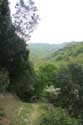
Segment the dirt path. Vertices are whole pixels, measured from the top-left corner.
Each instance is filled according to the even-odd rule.
[[[15,125],[39,125],[40,116],[41,116],[43,112],[43,108],[42,108],[40,103],[30,103],[32,104],[28,103],[24,103],[19,100],[11,95],[7,94],[5,96],[1,95],[0,96],[0,109],[3,109],[3,111],[0,111],[3,113],[4,111],[5,115],[6,116],[0,117],[0,125],[2,122],[2,125],[12,125],[10,124]]]
[[[28,125],[37,125],[38,123],[39,118],[41,114],[40,110],[39,105],[35,104],[31,105],[33,106],[33,110],[30,115],[30,124]]]

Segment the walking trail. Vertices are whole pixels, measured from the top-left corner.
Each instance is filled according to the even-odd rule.
[[[37,125],[39,120],[39,118],[41,115],[42,114],[40,110],[40,106],[37,104],[33,104],[33,106],[32,104],[33,110],[30,115],[30,124],[28,125]]]

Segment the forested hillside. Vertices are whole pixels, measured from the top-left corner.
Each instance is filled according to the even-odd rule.
[[[38,43],[31,44],[29,45],[30,55],[30,59],[33,63],[33,64],[37,65],[38,64],[40,65],[44,63],[61,63],[62,61],[65,62],[76,60],[83,62],[83,42],[68,42],[70,43],[56,44],[51,44],[53,45],[47,44],[36,44]]]
[[[42,98],[53,104],[58,107],[61,107],[67,110],[67,111],[70,115],[71,116],[77,117],[80,116],[81,118],[83,109],[82,107],[83,103],[82,101],[83,93],[83,42],[75,42],[77,43],[73,43],[69,44],[63,48],[58,50],[53,53],[52,53],[46,57],[35,66],[35,70],[38,83],[37,86],[36,93],[39,98]],[[35,63],[34,61],[33,59],[33,63]],[[40,92],[40,93],[38,92],[39,90]]]
[[[30,59],[34,64],[43,63],[42,60],[44,61],[48,56],[50,56],[56,51],[63,48],[71,43],[54,44],[42,43],[32,43],[28,45],[27,48],[29,48],[30,52]]]
[[[65,61],[78,60],[83,62],[83,42],[75,42],[77,43],[72,43],[63,48],[58,50],[59,51],[56,51],[46,58],[47,60],[54,61]]]

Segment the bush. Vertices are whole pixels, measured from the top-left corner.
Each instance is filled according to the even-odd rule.
[[[43,114],[41,118],[40,125],[79,125],[80,124],[80,120],[78,119],[72,118],[68,116],[67,115],[64,111],[63,109],[59,108],[53,109],[55,108],[52,109],[51,107],[51,109],[46,112],[48,113]]]
[[[48,87],[53,85],[55,81],[55,76],[57,68],[58,67],[54,64],[46,64],[44,65],[39,67],[39,68],[36,72],[37,83],[35,89],[36,87],[36,91],[38,98],[41,98],[43,94],[43,96],[45,96],[44,93],[45,95],[44,90],[48,85]]]
[[[0,93],[6,92],[7,88],[9,83],[8,72],[7,73],[4,69],[0,71]]]
[[[48,86],[44,89],[43,96],[49,103],[55,103],[56,99],[57,98],[59,93],[60,93],[60,88],[56,88],[52,85],[50,86]]]
[[[55,105],[67,109],[68,112],[71,116],[78,117],[82,114],[83,110],[83,65],[75,62],[71,63],[70,63],[66,66],[64,66],[60,67],[60,68],[57,73],[56,78],[56,83],[55,88],[57,84],[57,87],[61,90],[59,95],[56,101],[55,100]]]

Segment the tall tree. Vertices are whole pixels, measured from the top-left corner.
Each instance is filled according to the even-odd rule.
[[[21,23],[19,22],[23,19],[20,20],[20,14],[21,14],[20,9],[21,11],[21,7],[22,5],[24,7],[22,3],[22,0],[20,0],[20,2],[21,6],[17,9],[17,11],[15,15],[14,14],[15,21],[14,19],[15,23],[12,23],[12,21],[10,15],[10,11],[8,3],[8,0],[2,0],[1,4],[0,5],[0,66],[1,68],[5,68],[6,71],[8,71],[10,80],[9,88],[10,88],[17,92],[19,96],[19,94],[20,88],[22,89],[23,88],[23,92],[24,90],[25,89],[22,87],[26,87],[25,88],[26,93],[25,91],[26,94],[27,92],[28,86],[26,85],[30,83],[31,85],[32,79],[30,78],[32,74],[32,69],[30,65],[28,57],[29,53],[29,52],[26,47],[26,41],[22,37],[20,38],[18,34],[21,34],[20,27],[18,29],[18,25]],[[19,79],[21,79],[23,75],[28,69],[28,75],[27,73],[28,80],[27,80],[25,85],[24,86],[23,85],[19,83]],[[26,15],[28,19],[28,14],[27,16],[28,10],[26,10]],[[17,89],[16,89],[18,85],[19,88]],[[15,22],[17,22],[18,19],[18,24]],[[17,12],[19,11],[20,13],[19,13]],[[25,11],[22,12],[25,13]],[[24,34],[26,34],[25,31]],[[18,80],[18,84],[17,82]],[[21,87],[19,86],[23,86]],[[19,17],[16,17],[17,16]],[[28,27],[28,24],[27,25]],[[28,38],[28,35],[27,36]],[[29,81],[31,82],[28,82]],[[26,95],[27,97],[27,94]]]

